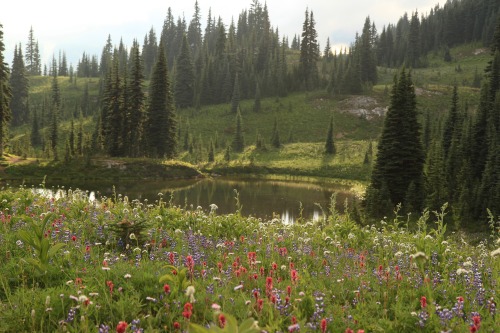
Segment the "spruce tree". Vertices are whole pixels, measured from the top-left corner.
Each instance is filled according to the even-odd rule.
[[[456,84],[454,85],[452,96],[451,107],[447,118],[444,125],[444,129],[442,141],[442,147],[444,152],[444,156],[447,157],[455,130],[457,130],[458,114],[458,89]]]
[[[21,45],[16,45],[14,51],[14,55],[11,74],[10,77],[10,84],[12,92],[12,96],[10,106],[12,113],[12,126],[18,126],[28,122],[28,103],[29,81],[26,75],[26,71],[23,58]]]
[[[280,148],[281,144],[278,127],[277,118],[275,118],[274,121],[271,139],[271,145],[276,148]]]
[[[159,45],[157,59],[151,76],[149,98],[147,113],[146,140],[147,150],[150,156],[160,158],[172,158],[176,155],[177,137],[177,125],[175,117],[175,111],[173,98],[167,65],[167,61],[162,40]]]
[[[373,145],[371,140],[370,140],[367,151],[365,153],[363,164],[366,165],[368,165],[372,163],[373,157]]]
[[[360,78],[362,83],[376,84],[377,78],[377,72],[374,45],[374,32],[369,17],[367,17],[364,25],[361,37],[357,46],[359,47],[359,58]]]
[[[131,51],[130,61],[132,65],[131,67],[127,90],[128,98],[128,102],[126,107],[128,116],[126,120],[125,127],[127,138],[127,150],[129,156],[136,157],[140,155],[143,144],[144,132],[144,127],[146,119],[146,96],[144,90],[144,69],[142,63],[142,59],[137,41],[134,41]]]
[[[76,148],[76,152],[78,156],[82,156],[83,154],[83,120],[80,118],[77,136]]]
[[[105,141],[106,149],[110,156],[123,156],[123,146],[124,140],[123,136],[124,116],[124,89],[119,70],[119,63],[117,53],[116,51],[112,60],[106,80],[108,81],[105,85],[104,97],[102,109],[102,113],[103,117],[102,121],[103,131],[103,137]]]
[[[213,162],[215,161],[215,157],[214,146],[213,141],[210,141],[208,156],[208,162]]]
[[[420,126],[417,118],[416,97],[411,77],[404,68],[400,73],[399,78],[395,77],[390,104],[385,120],[384,125],[378,147],[377,159],[373,170],[369,191],[372,195],[367,197],[368,205],[373,207],[374,202],[388,201],[394,206],[400,203],[410,206],[417,210],[422,207],[423,195],[423,176],[424,154],[420,134]],[[411,183],[414,192],[411,197],[414,202],[405,202]]]
[[[330,122],[326,140],[325,145],[325,154],[332,155],[336,153],[336,148],[334,143],[333,124],[333,115],[330,120]]]
[[[54,159],[56,162],[58,159],[58,153],[57,148],[59,136],[59,111],[57,107],[57,105],[54,105],[52,109],[50,127],[50,147],[53,153]]]
[[[70,123],[70,131],[68,141],[70,153],[71,157],[75,155],[75,136],[74,123],[73,118]]]
[[[8,125],[11,118],[12,113],[10,107],[10,102],[12,94],[8,79],[9,75],[9,66],[5,63],[4,56],[5,46],[3,40],[3,27],[0,22],[0,159],[4,158],[3,157],[4,147],[4,141],[8,129]]]
[[[303,25],[302,37],[300,47],[299,70],[300,79],[306,90],[312,89],[316,86],[318,75],[317,62],[319,58],[319,50],[317,40],[317,35],[313,13],[309,13],[308,9],[306,9],[305,18]]]
[[[242,119],[240,111],[238,109],[236,117],[235,130],[235,132],[233,142],[233,150],[237,152],[242,152],[244,148],[244,141],[242,125]]]
[[[25,54],[26,54],[25,65],[26,63],[26,71],[27,75],[41,75],[41,69],[39,49],[38,44],[35,40],[34,36],[33,27],[31,27],[29,32],[28,41]]]
[[[175,84],[175,101],[177,106],[181,108],[186,108],[194,105],[194,96],[195,78],[194,67],[190,49],[185,33],[182,39],[182,44],[177,58],[176,59]]]

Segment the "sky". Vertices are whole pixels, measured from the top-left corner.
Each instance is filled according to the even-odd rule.
[[[57,58],[60,51],[65,51],[68,62],[76,66],[83,53],[100,56],[103,47],[109,34],[113,43],[117,45],[121,38],[127,47],[131,46],[134,39],[142,43],[147,32],[153,27],[159,37],[169,6],[175,18],[184,16],[188,25],[194,11],[195,0],[86,0],[82,1],[66,0],[10,0],[3,4],[0,13],[0,22],[3,26],[6,62],[11,65],[15,45],[21,43],[24,55],[30,29],[33,26],[34,36],[39,44],[43,64],[49,65],[53,55]],[[357,32],[361,32],[365,20],[368,15],[380,33],[384,25],[396,22],[405,12],[409,15],[416,10],[421,14],[426,14],[439,2],[437,0],[259,0],[261,4],[267,3],[271,24],[279,29],[280,36],[287,35],[291,44],[293,36],[301,34],[306,8],[313,12],[320,45],[323,51],[327,38],[336,50],[351,44]],[[210,7],[213,16],[220,17],[227,26],[233,17],[236,24],[239,14],[245,9],[249,9],[253,0],[197,0],[202,14],[203,31]]]

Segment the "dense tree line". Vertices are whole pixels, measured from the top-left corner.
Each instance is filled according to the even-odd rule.
[[[464,43],[479,42],[486,46],[490,44],[492,40],[497,18],[500,12],[500,2],[493,0],[448,0],[441,8],[438,4],[426,15],[419,16],[418,10],[412,13],[411,17],[407,14],[401,17],[396,24],[390,24],[383,28],[377,39],[376,46],[377,63],[382,66],[398,67],[404,64],[409,67],[419,67],[426,66],[426,55],[432,51],[439,51],[443,52],[452,47]]]
[[[417,116],[414,90],[410,75],[403,70],[393,87],[390,104],[379,143],[377,158],[373,169],[371,182],[366,195],[366,212],[373,216],[382,216],[390,212],[392,207],[401,204],[406,212],[418,211],[425,207],[437,211],[446,201],[451,209],[456,222],[465,223],[470,226],[484,223],[489,216],[488,211],[494,216],[500,215],[500,141],[497,136],[500,131],[500,21],[499,19],[491,46],[492,58],[486,70],[484,83],[481,88],[479,107],[475,114],[469,111],[466,103],[461,104],[457,85],[453,90],[450,106],[442,127],[426,146],[427,150],[424,159],[424,142]]]
[[[369,88],[377,82],[377,66],[398,68],[404,65],[409,68],[427,67],[427,55],[431,52],[441,54],[446,61],[452,61],[449,51],[450,48],[459,44],[476,42],[488,47],[493,39],[496,19],[500,14],[500,2],[492,0],[448,0],[442,8],[438,4],[426,15],[420,16],[417,10],[410,15],[406,13],[395,23],[383,27],[382,32],[378,33],[374,22],[370,22],[369,16],[365,21],[361,35],[356,35],[355,39],[349,48],[332,55],[330,48],[325,48],[322,59],[323,63],[323,71],[330,73],[329,77],[320,78],[327,84],[328,91],[335,94],[360,93]]]

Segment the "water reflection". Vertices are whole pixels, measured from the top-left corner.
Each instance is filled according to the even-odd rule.
[[[187,209],[195,209],[199,207],[208,212],[212,203],[218,206],[217,213],[222,214],[235,213],[240,207],[242,215],[267,219],[278,218],[284,223],[293,223],[299,218],[319,220],[329,210],[331,197],[336,192],[336,209],[342,212],[346,198],[350,201],[355,199],[348,186],[327,184],[297,182],[291,181],[253,180],[216,178],[212,179],[169,181],[145,181],[129,183],[120,183],[114,186],[96,183],[72,184],[64,184],[66,189],[71,188],[77,188],[90,191],[90,195],[99,198],[103,196],[112,197],[116,194],[127,196],[130,200],[135,199],[143,200],[147,199],[149,203],[153,203],[159,199],[159,193],[163,194],[163,200]],[[48,189],[56,190],[58,189],[47,185]]]

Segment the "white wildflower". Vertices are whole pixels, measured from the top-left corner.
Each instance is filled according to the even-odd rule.
[[[193,286],[188,286],[186,290],[185,296],[189,297],[190,302],[193,303],[195,302],[194,294],[195,292],[195,287]]]
[[[84,303],[84,302],[88,301],[88,300],[87,296],[83,295],[80,295],[78,298],[78,302],[80,303]]]
[[[497,249],[491,252],[490,255],[491,257],[495,257],[500,255],[500,248],[497,248]]]
[[[462,269],[464,268],[459,268],[458,270],[457,268],[456,274],[459,276],[465,274],[470,274],[471,272],[470,270]]]

